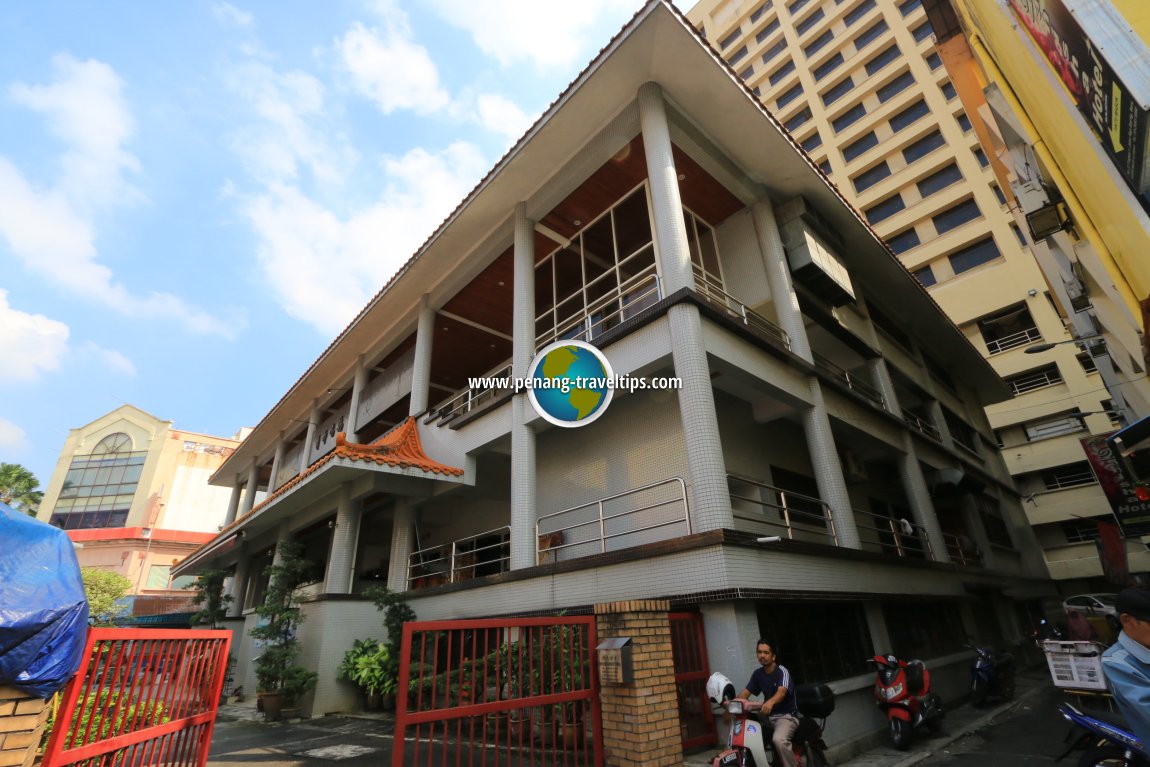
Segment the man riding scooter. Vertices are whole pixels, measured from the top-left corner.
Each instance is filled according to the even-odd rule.
[[[786,668],[778,663],[773,644],[760,638],[756,645],[756,657],[761,667],[754,670],[745,688],[740,694],[739,698],[748,698],[752,695],[764,695],[761,714],[769,717],[773,730],[772,738],[776,752],[785,767],[797,767],[792,746],[792,737],[799,725],[793,682],[790,674]]]

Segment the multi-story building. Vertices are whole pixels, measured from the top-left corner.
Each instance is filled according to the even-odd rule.
[[[595,603],[659,597],[702,616],[712,668],[740,677],[752,667],[756,636],[773,636],[793,673],[806,680],[841,680],[833,738],[846,743],[881,727],[864,658],[878,650],[929,658],[940,689],[955,695],[966,681],[965,635],[1009,641],[1019,636],[1019,608],[1054,592],[982,407],[1009,395],[999,376],[674,6],[654,0],[644,6],[280,400],[218,472],[214,481],[233,487],[234,521],[178,569],[230,568],[241,682],[254,690],[252,631],[278,543],[293,537],[312,563],[314,583],[301,589],[300,661],[319,673],[318,687],[301,705],[315,714],[355,706],[355,688],[335,680],[338,662],[356,637],[382,635],[381,616],[361,593],[375,581],[405,592],[422,620],[588,611]],[[522,393],[481,376],[528,377],[536,354],[556,341],[586,341],[604,354],[615,374],[647,380],[678,378],[682,387],[619,391],[593,422],[574,429],[551,425]]]
[[[119,573],[131,581],[132,612],[140,615],[188,609],[190,578],[172,579],[171,568],[218,532],[227,514],[228,491],[209,485],[208,480],[239,444],[239,439],[228,439],[174,430],[172,424],[129,405],[124,405],[86,425],[70,431],[40,505],[37,518],[64,529],[77,545],[77,556],[82,567],[95,567]]]
[[[935,33],[919,0],[704,0],[687,13],[726,60],[832,180],[1006,381],[1012,396],[986,410],[1005,461],[1026,500],[1026,510],[1044,548],[1051,573],[1068,593],[1099,585],[1103,569],[1094,548],[1095,518],[1110,517],[1110,507],[1091,470],[1079,439],[1107,432],[1134,416],[1115,401],[1101,379],[1099,356],[1110,357],[1095,343],[1075,344],[1032,250],[1033,236],[1011,211],[1018,205],[992,169],[992,158],[978,140],[983,121],[965,108],[936,44]],[[1127,400],[1143,405],[1141,394],[1126,387]],[[1116,366],[1133,373],[1124,354]]]

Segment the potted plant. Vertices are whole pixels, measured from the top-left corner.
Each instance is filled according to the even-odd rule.
[[[349,681],[358,686],[365,694],[365,710],[376,711],[383,707],[383,698],[385,694],[390,694],[394,706],[395,679],[390,673],[390,653],[388,647],[376,639],[355,639],[352,648],[346,652],[338,671],[338,678]]]
[[[256,674],[262,696],[265,719],[276,722],[281,716],[282,709],[294,707],[300,697],[314,687],[318,675],[295,663],[299,650],[296,632],[302,617],[293,597],[294,590],[308,575],[312,565],[303,557],[301,545],[290,540],[279,543],[279,563],[269,566],[269,583],[263,603],[255,609],[262,622],[251,631],[252,637],[263,643],[263,651],[256,661]]]
[[[540,646],[541,662],[534,666],[538,669],[546,669],[549,676],[543,688],[554,693],[579,691],[584,689],[588,671],[588,659],[572,652],[572,648],[577,645],[576,626],[562,624],[547,631]],[[584,738],[584,700],[555,704],[551,709],[551,724],[544,723],[544,733],[553,728],[556,741],[562,743],[565,748],[575,748]]]
[[[387,631],[386,649],[387,657],[383,665],[384,671],[381,687],[384,707],[394,706],[394,698],[398,685],[403,629],[404,623],[415,620],[416,614],[407,602],[407,594],[392,591],[384,586],[376,586],[366,590],[365,595],[372,599],[377,609],[384,613],[383,623]],[[410,697],[416,678],[416,671],[414,663],[411,670],[413,676],[407,693]]]
[[[195,593],[191,603],[201,609],[191,617],[191,622],[196,625],[206,625],[213,630],[219,628],[220,624],[226,617],[229,606],[233,601],[233,597],[223,592],[224,581],[229,576],[225,570],[210,570],[200,573],[197,577],[194,584]]]

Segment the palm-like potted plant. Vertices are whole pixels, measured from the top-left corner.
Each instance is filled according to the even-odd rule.
[[[294,601],[293,591],[308,575],[312,565],[303,557],[303,547],[296,542],[284,541],[279,544],[279,563],[269,566],[269,583],[263,603],[255,609],[263,621],[252,630],[252,636],[263,643],[263,650],[256,663],[256,673],[262,695],[265,717],[272,721],[278,720],[283,709],[294,707],[301,696],[314,687],[318,675],[295,663],[299,650],[296,631],[302,619],[298,605]]]
[[[390,673],[390,653],[387,646],[376,639],[356,639],[352,648],[346,652],[338,671],[338,678],[349,681],[358,686],[365,694],[365,710],[372,711],[385,707],[384,698],[389,695],[393,706],[396,682],[394,675]]]

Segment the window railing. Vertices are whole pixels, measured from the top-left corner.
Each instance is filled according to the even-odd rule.
[[[662,287],[653,263],[639,273],[628,279],[605,296],[592,303],[585,309],[563,320],[554,328],[537,336],[536,349],[541,348],[556,340],[569,340],[590,341],[655,304],[662,298]]]
[[[680,476],[668,479],[602,498],[539,517],[536,526],[538,564],[579,558],[690,534],[691,528],[685,482]]]
[[[982,557],[977,545],[954,534],[944,533],[943,537],[948,555],[953,563],[962,566],[971,566],[980,565]]]
[[[728,475],[728,481],[736,487],[730,494],[735,522],[749,522],[764,528],[761,532],[775,532],[792,540],[811,540],[838,546],[833,515],[828,504],[818,498],[797,493],[756,481],[733,475]],[[759,491],[757,497],[745,495],[737,491],[740,485],[748,486]],[[738,508],[739,504],[749,504],[758,508],[753,514]]]
[[[1055,385],[1064,381],[1056,368],[1048,368],[1028,374],[1012,378],[1006,381],[1007,385],[1015,396],[1027,392]]]
[[[475,577],[477,568],[481,567],[503,573],[510,569],[510,528],[505,526],[493,530],[456,540],[449,543],[422,549],[409,555],[407,581],[409,589],[459,582]],[[481,540],[497,537],[499,542],[479,544]]]
[[[937,441],[941,441],[941,434],[935,426],[907,409],[902,409],[903,420],[911,427]]]
[[[1042,340],[1042,335],[1036,327],[1032,327],[1006,336],[985,341],[989,354],[993,355],[1016,347],[1033,343]]]
[[[1043,479],[1046,490],[1052,491],[1097,484],[1097,479],[1090,467],[1079,470],[1068,470],[1044,473]]]
[[[695,266],[694,272],[696,291],[699,295],[734,319],[741,322],[758,334],[781,344],[789,350],[791,346],[787,333],[770,321],[755,312],[725,291],[714,279]]]
[[[859,509],[853,509],[863,548],[877,551],[885,555],[903,557],[915,557],[932,560],[935,558],[929,539],[923,527],[903,518],[894,518]]]
[[[497,385],[481,388],[464,388],[439,404],[432,410],[430,418],[441,419],[464,415],[510,391],[510,386],[501,386]],[[503,379],[509,382],[512,374],[511,361],[504,363],[499,367],[484,374],[481,378]]]
[[[846,384],[848,388],[860,394],[881,408],[886,409],[885,401],[880,392],[855,375],[818,353],[813,353],[814,361],[818,367],[830,373]]]

